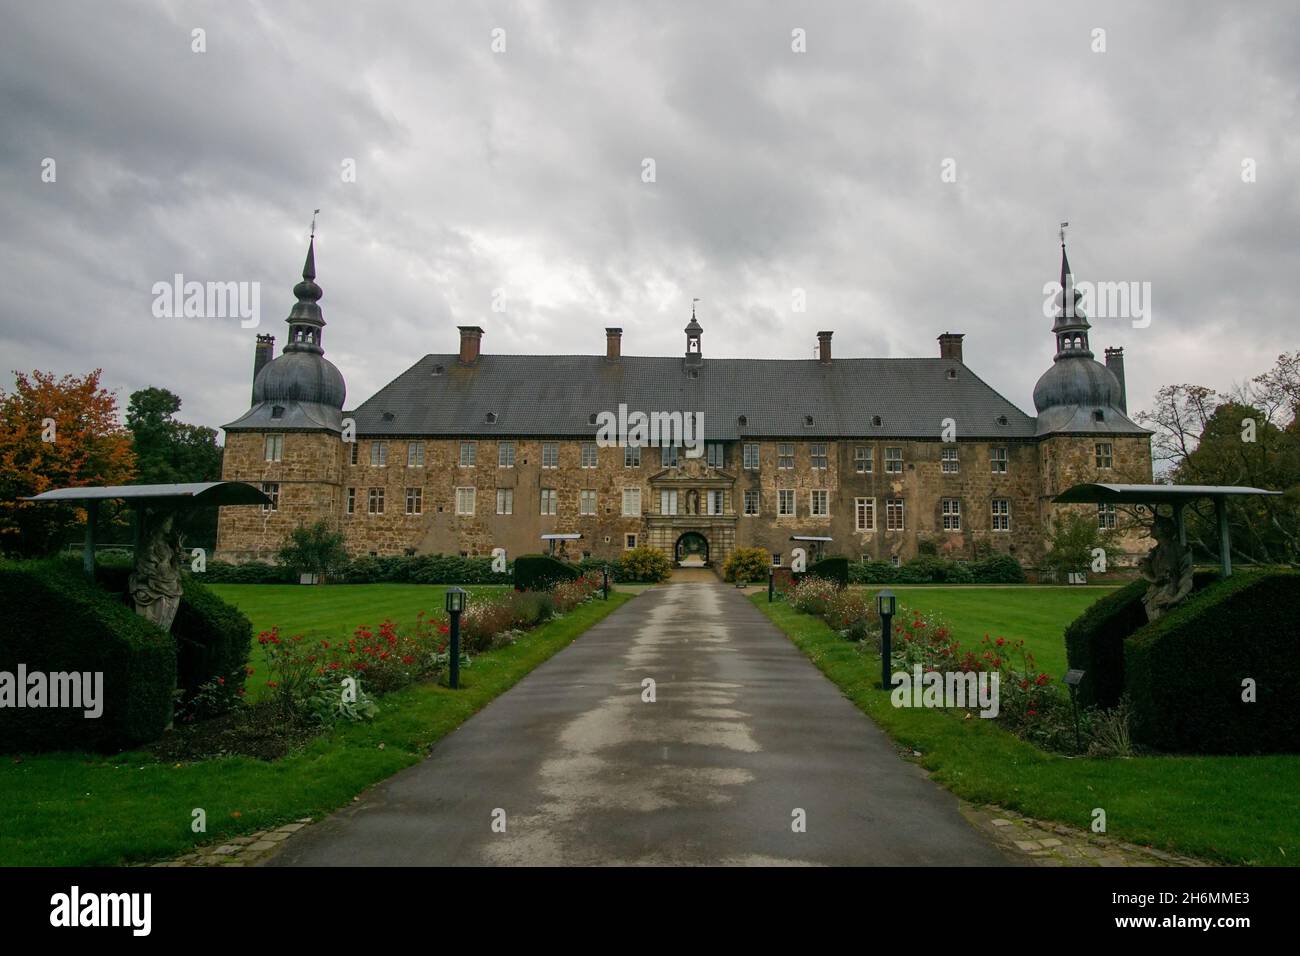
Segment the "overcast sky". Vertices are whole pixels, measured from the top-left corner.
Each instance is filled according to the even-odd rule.
[[[1071,264],[1078,280],[1151,283],[1151,323],[1095,319],[1092,347],[1125,346],[1131,409],[1146,407],[1159,385],[1187,380],[1226,388],[1299,345],[1291,302],[1300,245],[1300,13],[1294,3],[621,3],[42,2],[6,3],[0,51],[0,337],[5,389],[12,369],[81,373],[100,366],[120,398],[151,384],[179,393],[185,420],[219,427],[248,409],[254,334],[270,331],[282,347],[313,208],[320,207],[316,251],[328,356],[345,374],[352,408],[425,353],[456,351],[458,323],[484,326],[484,352],[602,354],[605,325],[622,325],[624,354],[680,354],[694,296],[708,356],[812,357],[817,330],[833,329],[835,356],[936,356],[938,332],[964,332],[966,364],[1030,414],[1032,387],[1054,354],[1042,289],[1059,271],[1058,221],[1067,220]],[[153,286],[179,272],[187,280],[261,283],[261,327],[246,330],[237,318],[155,318]],[[655,182],[642,181],[645,159],[654,159]],[[1255,182],[1243,182],[1244,160],[1254,160]]]

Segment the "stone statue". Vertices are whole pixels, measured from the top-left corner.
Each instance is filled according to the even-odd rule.
[[[145,507],[140,512],[139,519],[142,524],[134,571],[129,578],[128,585],[137,613],[150,620],[165,631],[169,631],[177,611],[182,593],[180,566],[182,553],[179,534],[173,529],[175,513],[171,511],[156,512]]]
[[[1149,621],[1154,621],[1185,599],[1193,588],[1193,566],[1191,552],[1180,542],[1176,522],[1171,518],[1154,513],[1150,534],[1156,543],[1139,565],[1142,577],[1150,583],[1143,602]]]
[[[699,515],[699,497],[697,489],[690,489],[687,495],[687,514],[694,515]]]

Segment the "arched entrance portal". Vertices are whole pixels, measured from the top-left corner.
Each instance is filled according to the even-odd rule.
[[[677,540],[675,548],[675,559],[681,567],[703,567],[707,565],[709,560],[709,544],[707,539],[704,535],[693,531],[682,534]]]

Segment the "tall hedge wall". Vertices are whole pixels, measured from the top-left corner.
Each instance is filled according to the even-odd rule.
[[[85,718],[83,709],[34,709],[0,708],[0,752],[30,752],[55,749],[81,749],[108,752],[135,746],[159,738],[171,718],[177,669],[175,644],[170,636],[137,614],[117,596],[85,580],[77,563],[53,558],[45,561],[0,562],[0,603],[4,620],[0,636],[0,670],[15,675],[19,664],[25,664],[28,672],[103,672],[101,717]]]

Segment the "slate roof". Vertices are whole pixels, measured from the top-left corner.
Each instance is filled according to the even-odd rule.
[[[629,411],[702,411],[707,440],[734,440],[749,437],[846,437],[939,438],[944,418],[956,419],[958,438],[1034,439],[1036,423],[962,364],[945,358],[838,358],[826,365],[816,360],[706,359],[694,378],[685,370],[682,358],[625,356],[613,363],[600,356],[481,355],[471,368],[459,364],[455,354],[427,355],[355,410],[342,413],[356,421],[359,436],[504,436],[595,437],[591,415],[627,404]]]

